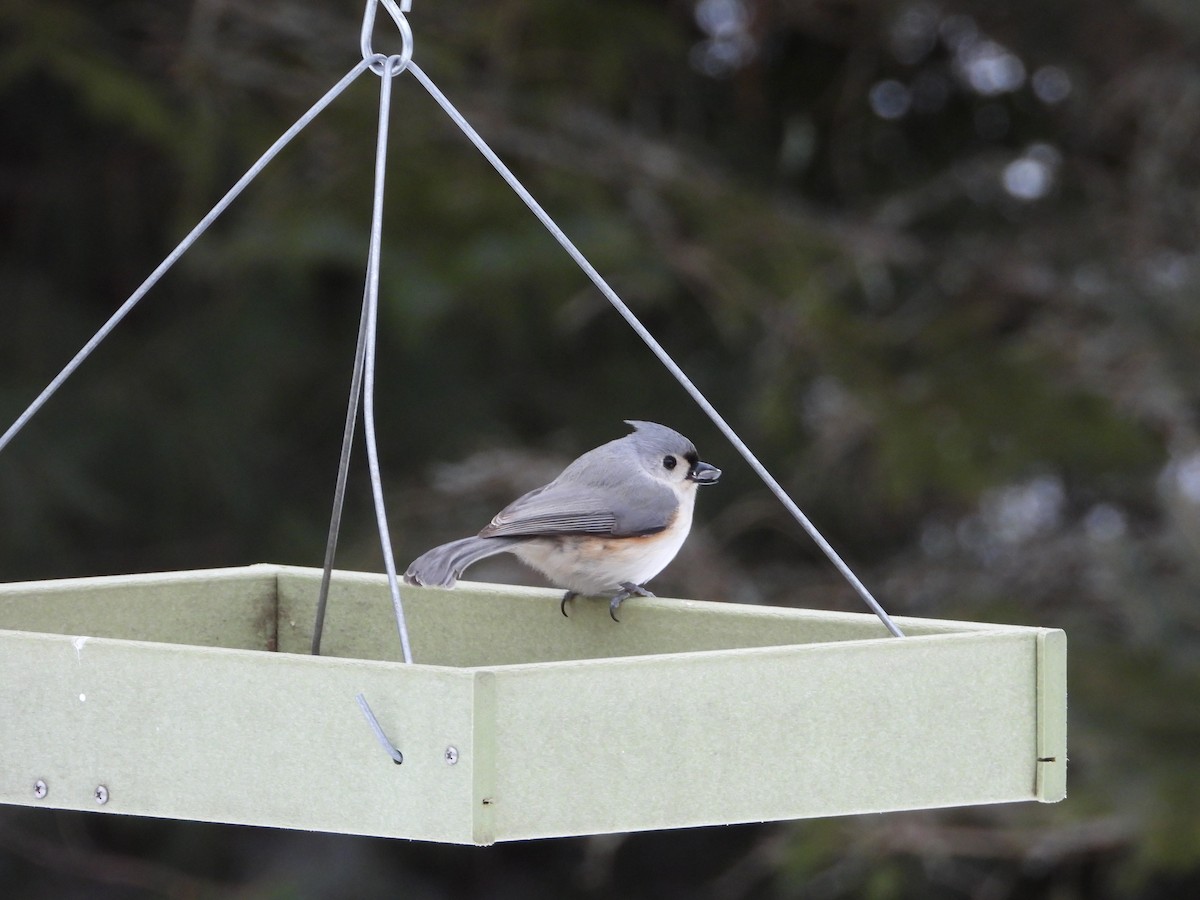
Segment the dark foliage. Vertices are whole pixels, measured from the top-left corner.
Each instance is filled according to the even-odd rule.
[[[1071,798],[1056,807],[1000,808],[550,842],[476,850],[327,836],[4,810],[0,817],[0,881],[7,896],[502,897],[1179,897],[1200,891],[1200,563],[1200,17],[1192,0],[886,0],[504,1],[415,3],[416,57],[739,430],[894,613],[1064,626],[1071,636]],[[368,245],[377,80],[363,77],[268,169],[0,457],[0,578],[7,580],[268,562],[320,565]],[[685,431],[728,476],[704,501],[685,561],[663,573],[661,594],[853,609],[856,600],[592,286],[409,77],[395,87],[382,274],[380,437],[399,559],[478,526],[544,470],[621,431],[622,418],[655,418]],[[357,60],[360,3],[19,0],[0,7],[0,424],[8,424],[271,141]],[[361,471],[352,485],[341,565],[380,568]]]

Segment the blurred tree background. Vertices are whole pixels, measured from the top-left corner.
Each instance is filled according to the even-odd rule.
[[[1195,0],[500,0],[415,2],[416,58],[739,430],[892,613],[1057,626],[1070,634],[1070,795],[1066,802],[468,848],[17,809],[0,810],[0,884],[6,897],[228,896],[268,897],[1156,898],[1200,895],[1200,21]],[[353,352],[369,222],[378,81],[365,75],[279,157],[0,457],[0,580],[254,563],[320,565]],[[655,586],[664,595],[859,610],[858,600],[572,263],[414,82],[403,75],[395,87],[382,270],[380,439],[399,561],[481,526],[499,507],[583,450],[623,433],[622,418],[663,420],[688,434],[727,477],[702,499],[692,540]],[[356,61],[362,3],[345,0],[9,0],[0,10],[0,428],[6,426],[274,138]],[[381,569],[360,458],[349,501],[340,566]],[[514,567],[480,565],[473,576],[530,579]],[[375,46],[398,45],[381,15]]]

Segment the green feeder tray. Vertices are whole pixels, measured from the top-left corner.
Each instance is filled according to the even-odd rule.
[[[604,603],[576,602],[564,619],[554,591],[464,582],[452,590],[403,588],[415,662],[399,663],[392,607],[384,575],[335,572],[320,657],[308,655],[320,570],[257,564],[242,568],[0,584],[0,801],[10,804],[485,845],[500,841],[1030,800],[1053,803],[1066,795],[1066,637],[1062,630],[911,618],[897,618],[907,637],[892,638],[876,616],[657,598],[632,598],[614,624]],[[355,699],[360,693],[403,762],[385,752]]]

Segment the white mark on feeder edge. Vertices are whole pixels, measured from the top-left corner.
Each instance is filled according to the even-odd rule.
[[[81,654],[84,647],[90,638],[86,636],[78,636],[72,641],[72,645],[74,648],[76,653],[77,661],[81,661]]]

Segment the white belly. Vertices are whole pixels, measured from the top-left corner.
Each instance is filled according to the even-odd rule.
[[[618,592],[622,583],[643,585],[657,575],[673,560],[689,533],[692,519],[692,504],[685,504],[679,516],[668,531],[643,538],[612,538],[593,535],[544,538],[529,540],[513,548],[512,552],[525,563],[540,571],[555,585],[583,595],[597,595]]]

